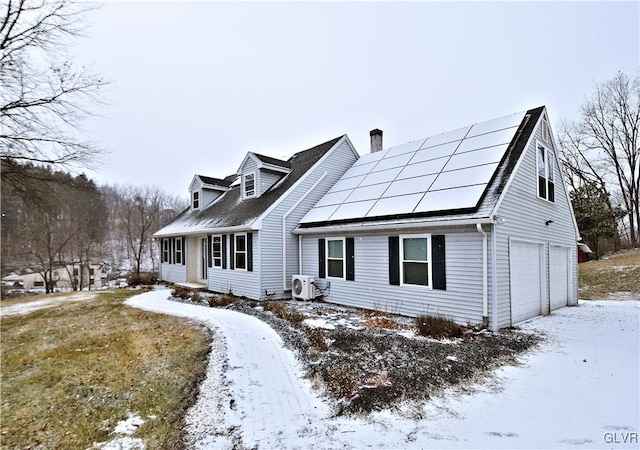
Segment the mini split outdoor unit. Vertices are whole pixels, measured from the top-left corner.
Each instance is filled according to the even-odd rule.
[[[313,277],[304,275],[293,275],[292,280],[292,297],[297,298],[303,300],[310,300],[314,298],[315,287],[313,283],[314,281]]]

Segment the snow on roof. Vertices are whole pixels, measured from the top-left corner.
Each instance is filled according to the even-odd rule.
[[[192,210],[188,207],[178,215],[174,220],[154,234],[155,237],[162,237],[206,233],[216,230],[238,228],[249,229],[252,223],[258,218],[276,201],[326,153],[343,137],[341,136],[311,148],[297,153],[286,162],[291,166],[291,171],[265,193],[257,197],[242,200],[240,184],[237,180],[231,183],[228,190],[202,210]]]
[[[302,227],[336,222],[372,220],[390,216],[409,215],[441,215],[477,211],[487,194],[490,184],[505,171],[500,168],[508,149],[516,142],[517,134],[527,114],[540,113],[542,108],[518,113],[403,144],[362,156],[301,220]],[[498,184],[503,185],[499,178]]]

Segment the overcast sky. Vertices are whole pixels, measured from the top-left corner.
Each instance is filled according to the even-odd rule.
[[[578,119],[580,106],[596,84],[613,78],[618,71],[633,75],[640,69],[640,2],[627,2],[490,3],[432,2],[388,3],[314,3],[124,2],[108,3],[91,15],[87,38],[73,50],[78,63],[91,65],[95,72],[112,81],[104,96],[108,104],[86,124],[88,136],[109,152],[99,170],[89,174],[100,183],[153,185],[185,198],[194,173],[221,178],[236,171],[248,151],[285,159],[295,153],[346,133],[360,154],[369,152],[369,130],[380,127],[384,132],[384,148],[546,104],[553,125],[563,118]]]

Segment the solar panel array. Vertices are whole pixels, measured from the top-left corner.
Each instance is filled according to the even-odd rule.
[[[522,112],[411,142],[362,156],[302,219],[301,223],[307,223],[364,218],[413,213],[424,213],[471,208],[476,207],[526,113]]]

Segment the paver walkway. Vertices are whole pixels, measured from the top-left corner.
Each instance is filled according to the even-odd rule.
[[[282,339],[270,326],[254,317],[233,311],[185,304],[167,300],[170,290],[156,290],[130,299],[125,303],[142,309],[198,319],[217,332],[215,340],[223,339],[226,346],[226,353],[213,349],[210,362],[209,377],[226,377],[226,384],[214,379],[206,380],[201,388],[220,392],[204,392],[200,401],[208,404],[194,407],[204,414],[224,422],[201,428],[202,436],[191,439],[194,446],[202,448],[219,448],[234,438],[232,429],[237,427],[235,438],[242,438],[244,445],[250,446],[257,444],[262,448],[276,448],[281,443],[303,439],[308,426],[330,415],[329,409],[311,388],[310,383],[302,377],[302,371],[292,352],[284,348]],[[220,366],[226,363],[227,367],[226,373]],[[215,409],[217,411],[203,411],[203,408]]]

